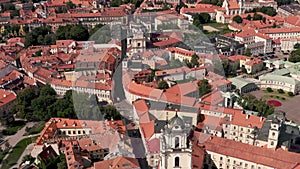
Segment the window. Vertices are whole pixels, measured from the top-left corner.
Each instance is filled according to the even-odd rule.
[[[179,148],[179,137],[175,137],[175,148]]]
[[[68,131],[68,134],[71,134],[71,131]]]
[[[180,161],[179,162],[179,157],[175,157],[175,167],[179,167]]]
[[[223,157],[220,157],[220,161],[224,160],[223,159]]]

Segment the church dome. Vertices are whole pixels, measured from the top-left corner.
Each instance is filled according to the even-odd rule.
[[[176,111],[176,115],[172,118],[169,120],[169,127],[171,130],[174,126],[176,129],[176,126],[182,127],[180,128],[183,129],[185,128],[185,123],[182,118],[179,117]]]

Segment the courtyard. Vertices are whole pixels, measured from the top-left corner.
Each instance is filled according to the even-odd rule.
[[[258,90],[250,93],[258,98],[263,98],[267,100],[276,100],[280,101],[282,105],[274,108],[276,109],[274,110],[280,110],[286,112],[286,117],[288,120],[292,120],[293,122],[300,123],[300,110],[299,112],[300,106],[300,95],[297,95],[293,97],[287,97],[281,94],[267,93],[262,90]],[[280,99],[276,99],[276,97],[270,98],[271,95],[275,96],[279,96],[279,98],[285,98],[285,100]]]

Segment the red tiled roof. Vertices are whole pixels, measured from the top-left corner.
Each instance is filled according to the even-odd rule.
[[[212,152],[239,159],[267,166],[274,168],[281,169],[292,169],[300,164],[300,154],[295,153],[287,151],[280,149],[274,150],[261,147],[253,146],[252,145],[239,142],[206,134],[197,132],[194,133],[196,139],[199,139],[199,146],[205,146],[206,151]]]
[[[253,128],[255,126],[259,128],[262,128],[262,126],[266,119],[261,117],[249,115],[240,113],[237,113],[233,116],[232,121],[227,121],[230,119],[223,119],[227,122],[235,125],[247,127]]]
[[[140,123],[140,127],[146,140],[150,139],[153,135],[155,131],[154,132],[155,123],[153,119],[152,121],[145,123]]]
[[[289,16],[285,19],[286,24],[287,23],[298,27],[300,27],[300,16],[291,15]]]
[[[300,31],[300,27],[296,27],[294,28],[271,28],[259,30],[261,33],[269,34],[278,33],[291,33],[295,32],[299,33]]]
[[[244,55],[236,55],[232,56],[229,56],[228,58],[229,60],[234,62],[237,61],[242,60],[246,60],[248,57]]]
[[[152,139],[146,142],[149,154],[150,153],[159,153],[160,151],[160,139],[156,138],[155,138],[153,139]]]
[[[107,160],[96,162],[94,164],[94,168],[97,169],[106,169],[111,168],[126,169],[130,169],[135,168],[139,169],[140,167],[137,159],[135,158],[133,158],[120,156],[113,159]]]
[[[2,90],[1,88],[0,93],[0,107],[1,107],[12,102],[16,100],[16,95],[12,92],[6,90]]]
[[[175,38],[171,38],[171,37],[167,40],[161,41],[153,43],[154,46],[161,47],[167,46],[178,43],[178,42],[182,42],[181,41]]]
[[[243,113],[243,110],[241,109],[236,109],[224,107],[218,106],[209,105],[205,104],[199,104],[199,109],[202,110],[206,110],[216,112],[218,112],[230,115],[241,114]]]
[[[139,122],[142,123],[146,123],[150,122],[150,120],[148,112],[149,109],[147,105],[145,100],[138,100],[134,102],[133,105],[136,110],[137,113],[139,117]]]

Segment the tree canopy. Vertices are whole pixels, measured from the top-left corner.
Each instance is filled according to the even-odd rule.
[[[274,16],[278,14],[277,13],[276,11],[273,7],[269,7],[263,6],[261,7],[252,9],[252,10],[247,11],[247,13],[251,13],[255,12],[253,13],[260,12],[261,12],[265,14],[270,16]]]
[[[29,120],[37,120],[46,121],[53,117],[70,118],[75,118],[93,120],[115,119],[118,120],[122,118],[121,114],[117,110],[113,105],[101,105],[98,101],[95,95],[91,95],[84,93],[80,93],[70,90],[66,92],[63,98],[58,99],[54,90],[50,85],[46,85],[40,88],[28,88],[21,92],[17,95],[17,99],[16,108],[19,112],[19,117]]]
[[[263,16],[262,18],[262,15],[255,13],[254,12],[253,20],[262,20]]]
[[[80,25],[72,25],[60,26],[57,30],[55,34],[56,35],[56,39],[61,40],[72,39],[78,41],[85,41],[89,39],[89,33],[87,28],[82,25],[78,24]]]
[[[161,81],[158,85],[158,89],[168,89],[169,87],[168,83],[165,81]]]
[[[231,62],[227,60],[223,60],[222,63],[224,71],[226,77],[231,76],[235,76],[237,75],[237,71],[239,67],[239,63],[237,62]]]
[[[223,2],[223,0],[203,0],[199,3],[206,4],[212,4],[218,6],[222,6]]]
[[[245,56],[251,56],[252,54],[250,49],[248,47],[245,52]]]
[[[32,45],[48,45],[53,44],[55,43],[54,39],[53,41],[46,40],[48,41],[44,41],[44,38],[46,35],[53,34],[50,27],[40,27],[36,28],[30,32],[26,34],[25,39],[25,46],[26,48]]]
[[[192,56],[191,61],[185,60],[186,65],[190,68],[198,67],[200,65],[199,60],[199,56],[198,55],[194,53]]]
[[[203,24],[208,23],[211,21],[211,18],[209,14],[207,13],[197,13],[199,14],[195,14],[193,17],[193,24],[198,27],[201,25],[199,24]]]
[[[207,79],[205,79],[198,82],[199,97],[201,97],[206,94],[210,92],[211,90],[211,85],[209,84]]]
[[[241,16],[237,15],[233,17],[233,21],[235,21],[237,23],[242,23],[243,19],[242,20]]]
[[[273,106],[268,104],[266,100],[260,99],[258,99],[254,96],[250,94],[247,94],[247,95],[240,97],[237,101],[239,105],[243,107],[243,108],[247,110],[254,111],[258,112],[260,116],[268,117],[267,116],[274,113],[274,108]]]
[[[297,43],[294,45],[294,49],[300,49],[300,44],[298,43]]]
[[[292,51],[290,55],[288,60],[291,62],[296,63],[296,62],[300,62],[300,49],[298,49],[293,51]]]

